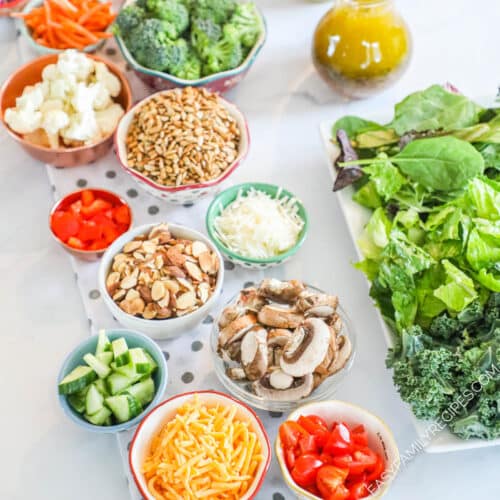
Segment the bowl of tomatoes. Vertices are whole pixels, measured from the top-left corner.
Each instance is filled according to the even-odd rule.
[[[292,412],[285,422],[281,424],[275,446],[276,454],[284,480],[289,488],[299,499],[322,500],[354,500],[363,498],[372,499],[380,498],[388,489],[399,468],[400,460],[398,448],[392,432],[382,420],[368,411],[350,403],[334,400],[307,404]]]
[[[49,218],[49,227],[54,238],[64,249],[74,256],[83,260],[92,261],[99,259],[107,248],[121,235],[130,229],[132,225],[132,213],[129,205],[116,194],[106,190],[87,188],[70,193],[57,202],[51,210]]]

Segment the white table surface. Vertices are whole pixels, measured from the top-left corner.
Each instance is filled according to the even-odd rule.
[[[309,237],[298,257],[287,264],[284,273],[338,292],[358,332],[358,351],[355,365],[337,397],[357,403],[380,415],[393,429],[402,455],[417,438],[407,409],[400,401],[384,363],[386,347],[363,276],[350,265],[356,255],[331,187],[318,131],[319,121],[347,113],[366,114],[391,105],[410,92],[436,82],[450,81],[469,96],[494,94],[500,79],[500,28],[500,3],[493,0],[451,0],[425,1],[400,0],[399,5],[413,32],[415,47],[413,61],[406,75],[392,89],[367,101],[347,103],[333,96],[315,73],[310,60],[310,37],[314,26],[328,5],[286,0],[260,0],[269,28],[268,42],[246,80],[229,95],[248,116],[253,145],[245,165],[235,175],[235,181],[260,180],[282,184],[303,198],[311,220]],[[128,500],[128,491],[115,437],[85,433],[63,416],[55,395],[55,378],[63,357],[90,332],[68,257],[51,239],[47,229],[47,215],[53,200],[45,169],[21,150],[0,129],[0,319],[0,335],[3,342],[0,351],[0,499],[102,500]],[[386,498],[392,500],[500,498],[500,485],[495,474],[500,465],[499,447],[440,455],[417,453],[414,459],[403,467]],[[13,22],[2,18],[0,22],[0,83],[21,63]],[[259,499],[283,500],[281,495],[259,495]],[[274,440],[279,419],[269,432]]]

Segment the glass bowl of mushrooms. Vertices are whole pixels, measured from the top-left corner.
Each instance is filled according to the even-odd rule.
[[[215,371],[223,386],[238,398],[257,408],[273,411],[289,411],[301,404],[330,398],[351,368],[355,356],[356,338],[349,317],[340,305],[337,297],[296,280],[282,281],[275,279],[264,279],[259,285],[243,289],[224,307],[213,327],[211,335],[211,347]]]

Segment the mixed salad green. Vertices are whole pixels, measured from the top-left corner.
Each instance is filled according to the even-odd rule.
[[[168,73],[186,80],[195,80],[205,76],[235,68],[241,64],[258,40],[263,30],[262,20],[254,2],[239,3],[234,0],[138,0],[120,11],[114,26],[115,33],[122,37],[129,51],[140,64],[151,69]]]
[[[333,133],[342,151],[336,163],[338,170],[334,190],[355,184],[354,201],[374,210],[358,243],[366,259],[355,265],[366,274],[371,283],[370,295],[376,302],[384,318],[396,335],[396,342],[388,357],[388,366],[394,367],[394,381],[403,399],[410,404],[417,418],[438,419],[450,405],[462,399],[465,390],[480,379],[488,381],[455,411],[449,428],[461,437],[497,438],[500,433],[500,108],[485,109],[457,92],[436,85],[410,95],[396,105],[393,121],[384,125],[352,116],[343,117],[334,124]]]

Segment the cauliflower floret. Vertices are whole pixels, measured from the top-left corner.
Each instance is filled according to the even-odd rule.
[[[42,71],[42,80],[46,81],[49,80],[53,80],[59,77],[60,75],[56,64],[48,64]]]
[[[110,135],[114,130],[118,122],[123,115],[124,111],[120,105],[115,103],[110,106],[104,110],[98,111],[97,110],[95,114],[97,123],[101,133],[101,136],[104,137]]]
[[[45,101],[44,101],[40,108],[40,112],[44,113],[51,110],[63,110],[64,108],[64,103],[62,100],[58,99],[49,99]]]
[[[59,148],[59,134],[60,130],[68,126],[70,122],[69,116],[63,111],[59,109],[49,109],[43,114],[41,126],[45,131],[47,135],[51,148]]]
[[[93,60],[73,49],[69,49],[60,54],[58,58],[57,67],[58,70],[61,75],[66,75],[71,74],[75,76],[78,81],[86,81],[93,71],[94,69],[94,64]]]
[[[60,132],[61,136],[67,141],[72,142],[70,141],[84,142],[89,143],[98,136],[99,130],[93,110],[83,113],[78,113],[70,116],[70,122],[68,126]]]
[[[43,91],[40,84],[36,84],[38,85],[25,87],[22,95],[16,99],[16,107],[23,110],[30,111],[35,111],[39,109],[43,102],[44,98]]]
[[[79,82],[75,87],[73,95],[71,99],[71,103],[77,112],[82,113],[87,113],[93,110],[95,100],[99,90],[97,86],[93,85],[89,86],[83,82]]]
[[[31,109],[22,109],[10,108],[5,111],[5,120],[11,129],[20,134],[27,134],[39,129],[42,117],[42,113],[38,111],[34,111]]]
[[[94,101],[93,106],[95,110],[103,110],[112,105],[112,101],[109,92],[105,86],[101,82],[97,82],[91,85],[91,86],[96,88],[96,93]]]
[[[72,94],[76,85],[76,78],[73,74],[68,74],[54,80],[50,81],[50,87],[49,98],[54,99],[67,100],[70,94]]]
[[[121,89],[121,85],[120,81],[114,74],[110,72],[108,68],[104,63],[100,62],[95,62],[95,69],[96,81],[101,82],[105,86],[109,93],[113,97],[117,97],[120,93]]]

